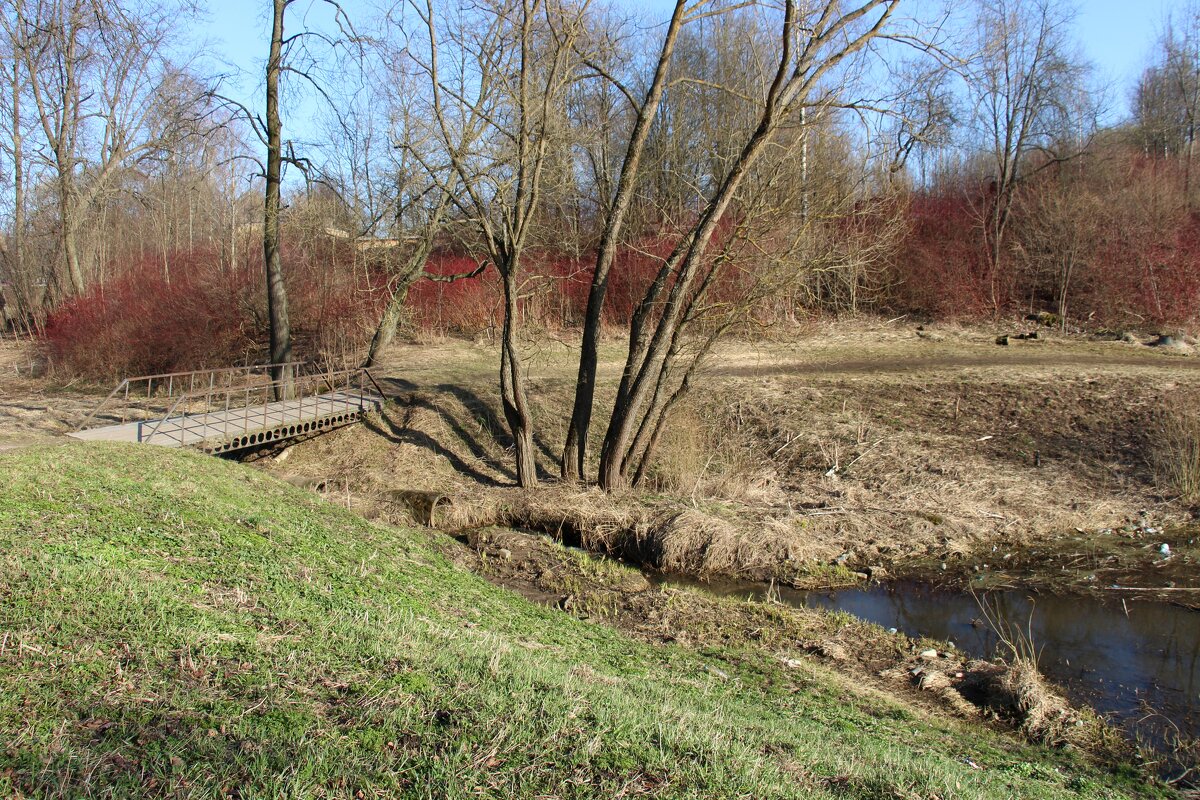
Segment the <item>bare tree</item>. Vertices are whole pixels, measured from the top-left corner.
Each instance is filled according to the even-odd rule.
[[[163,4],[154,9],[96,0],[35,0],[15,5],[15,23],[26,35],[22,53],[34,109],[52,169],[58,206],[62,263],[68,291],[77,294],[85,290],[89,279],[81,258],[79,235],[97,201],[106,193],[119,171],[138,162],[174,132],[154,125],[166,106],[195,103],[197,96],[172,96],[159,90],[164,80],[178,69],[166,52],[191,11],[184,2]],[[58,275],[52,272],[47,279],[48,290],[54,287]]]
[[[525,488],[537,485],[532,415],[519,343],[520,301],[524,264],[529,248],[535,244],[535,227],[551,189],[546,184],[555,149],[563,146],[565,102],[569,88],[578,77],[580,64],[575,46],[583,34],[586,5],[574,6],[554,0],[497,0],[440,18],[431,1],[416,9],[428,32],[429,48],[423,66],[429,81],[434,125],[454,180],[442,185],[457,210],[477,229],[480,247],[500,274],[504,306],[500,374],[501,403],[514,444],[518,483]],[[435,178],[441,173],[437,164],[425,163],[426,173]],[[441,38],[443,29],[452,48],[446,48]]]
[[[2,106],[8,120],[11,138],[4,144],[11,166],[12,196],[12,230],[11,243],[4,254],[7,268],[17,308],[7,312],[27,325],[36,321],[37,304],[33,301],[32,282],[28,273],[26,257],[26,187],[27,165],[25,145],[26,121],[22,104],[29,84],[25,66],[25,51],[29,44],[28,32],[21,22],[24,16],[24,0],[12,0],[10,7],[5,7],[0,17],[5,37],[3,51],[9,65],[5,73],[6,83]]]
[[[1041,286],[1053,302],[1061,328],[1066,328],[1070,315],[1072,294],[1080,278],[1096,257],[1106,214],[1103,200],[1073,170],[1065,169],[1046,174],[1023,190],[1019,199],[1021,222],[1017,237],[1023,259],[1030,266],[1030,297],[1035,299]]]
[[[647,441],[671,408],[672,385],[688,381],[690,366],[678,362],[690,323],[696,319],[697,300],[719,275],[720,266],[728,261],[719,251],[714,258],[709,251],[727,213],[734,206],[740,188],[770,150],[779,145],[778,137],[782,129],[798,124],[799,110],[805,106],[825,107],[834,103],[831,89],[823,83],[840,66],[859,53],[886,30],[898,4],[895,0],[872,0],[851,4],[830,0],[803,14],[795,0],[786,0],[769,60],[763,60],[762,80],[746,104],[746,125],[725,133],[711,184],[700,186],[696,215],[662,265],[636,310],[630,326],[629,350],[601,452],[599,483],[610,491],[627,485],[643,454],[638,452],[639,440]]]
[[[586,450],[594,399],[602,316],[610,275],[639,179],[644,151],[668,81],[670,63],[686,16],[687,4],[682,0],[677,0],[668,23],[649,86],[643,95],[635,101],[632,89],[623,85],[618,78],[608,74],[609,81],[617,85],[634,106],[634,121],[625,155],[621,162],[615,191],[604,210],[604,222],[585,312],[576,392],[561,463],[562,478],[575,481],[585,477]],[[607,170],[596,170],[599,175],[606,175]]]
[[[289,367],[283,366],[292,361],[292,346],[286,288],[282,266],[280,220],[283,153],[282,124],[280,113],[280,77],[284,68],[283,57],[285,17],[287,8],[295,0],[272,0],[272,31],[266,68],[266,117],[265,124],[266,148],[263,242],[269,323],[270,349],[269,362],[274,365],[272,374],[277,400],[286,397]]]
[[[1001,282],[1002,266],[1005,256],[1016,188],[1026,177],[1031,154],[1040,154],[1039,168],[1076,156],[1087,148],[1079,142],[1091,136],[1095,122],[1080,116],[1076,100],[1087,69],[1071,52],[1069,41],[1070,9],[1054,0],[978,0],[976,29],[980,38],[967,83],[974,104],[979,136],[988,155],[992,186],[987,206],[982,210],[991,304],[997,312],[1006,300]]]
[[[954,72],[943,63],[928,63],[914,61],[905,64],[891,79],[901,90],[895,106],[895,113],[887,117],[879,149],[888,154],[887,179],[890,185],[911,169],[911,162],[915,159],[923,172],[927,156],[951,145],[955,127],[961,122],[961,111],[953,82]]]
[[[246,117],[253,122],[266,147],[263,234],[264,265],[267,291],[270,345],[270,362],[275,365],[271,377],[281,398],[290,392],[290,368],[283,366],[293,359],[291,332],[281,251],[280,213],[284,163],[291,163],[305,170],[309,163],[295,155],[292,143],[288,141],[286,154],[280,110],[280,83],[285,74],[295,75],[305,81],[327,100],[331,97],[321,86],[317,76],[318,69],[311,54],[293,54],[293,50],[314,39],[333,48],[348,45],[357,46],[358,38],[353,26],[342,6],[334,0],[321,0],[332,12],[339,35],[337,39],[316,30],[305,30],[285,37],[287,11],[299,0],[272,0],[272,30],[265,73],[266,117],[264,122],[247,113]]]
[[[1135,115],[1144,146],[1155,156],[1177,155],[1184,163],[1184,190],[1188,203],[1192,203],[1193,166],[1196,154],[1196,140],[1200,123],[1200,3],[1192,1],[1184,6],[1178,19],[1168,19],[1160,41],[1157,61],[1143,73],[1135,92]]]
[[[361,63],[371,76],[351,103],[355,110],[342,116],[327,140],[339,142],[338,169],[325,168],[325,179],[337,184],[339,193],[356,208],[360,231],[358,246],[371,261],[371,268],[384,270],[384,307],[368,345],[364,366],[372,366],[395,338],[410,290],[419,280],[452,281],[481,274],[483,266],[460,275],[430,274],[425,267],[436,246],[445,244],[448,216],[452,207],[448,190],[454,174],[439,147],[437,130],[423,110],[431,107],[428,87],[414,71],[415,62],[409,57],[402,15],[404,6],[400,4],[385,16],[383,33],[372,37],[364,52],[366,57]]]

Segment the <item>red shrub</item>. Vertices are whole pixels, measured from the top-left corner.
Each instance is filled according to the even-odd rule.
[[[421,280],[410,289],[407,306],[411,322],[420,329],[442,333],[475,333],[499,324],[501,290],[498,272],[490,265],[482,275],[449,282]],[[426,266],[427,272],[443,276],[465,274],[474,270],[479,265],[468,257],[440,252],[432,255]]]
[[[924,312],[939,318],[967,318],[984,316],[993,309],[991,282],[982,243],[982,232],[969,196],[961,191],[915,194],[909,206],[909,231],[902,241],[893,266],[893,285],[891,305],[901,310]]]
[[[1191,214],[1174,221],[1166,231],[1140,230],[1138,236],[1131,236],[1128,228],[1120,225],[1113,226],[1101,247],[1083,293],[1082,302],[1094,320],[1112,325],[1141,325],[1149,323],[1159,327],[1194,327],[1200,320],[1200,216]]]
[[[169,257],[170,273],[165,272],[161,261],[148,259],[132,266],[123,275],[60,307],[49,317],[46,333],[46,346],[52,365],[69,373],[101,380],[114,380],[126,375],[165,372],[244,362],[255,350],[258,337],[251,315],[244,313],[250,292],[250,277],[245,270],[230,273],[220,268],[213,253],[193,252]]]
[[[48,321],[45,344],[52,366],[63,373],[98,380],[116,380],[128,376],[262,362],[267,360],[267,316],[261,260],[249,262],[232,271],[223,265],[215,253],[197,250],[168,256],[169,274],[159,259],[146,259],[126,268],[120,276],[57,308]],[[299,360],[324,360],[339,364],[354,357],[373,331],[384,300],[381,272],[344,242],[332,249],[285,246],[284,257],[295,358]]]

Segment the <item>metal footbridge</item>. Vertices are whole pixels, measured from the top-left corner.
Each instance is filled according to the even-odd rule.
[[[141,443],[172,447],[193,447],[215,455],[319,433],[356,422],[369,412],[381,409],[386,395],[366,369],[318,370],[307,364],[287,364],[205,370],[128,378],[117,385],[70,436],[79,440]]]

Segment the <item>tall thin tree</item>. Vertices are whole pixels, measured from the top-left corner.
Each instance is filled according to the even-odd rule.
[[[286,10],[293,0],[272,0],[272,30],[266,72],[266,132],[265,197],[263,231],[264,264],[267,294],[269,323],[271,375],[277,399],[284,399],[289,393],[290,367],[284,366],[292,361],[292,345],[287,295],[282,266],[280,222],[283,156],[282,123],[280,112],[280,79],[283,69],[284,30]]]

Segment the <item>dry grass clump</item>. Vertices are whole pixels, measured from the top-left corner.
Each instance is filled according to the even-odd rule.
[[[704,424],[692,408],[683,408],[669,421],[658,444],[655,456],[647,471],[647,487],[660,492],[683,493],[693,493],[703,480],[711,465],[710,442]]]
[[[785,501],[775,469],[763,452],[761,443],[739,417],[736,409],[708,403],[703,407],[692,405],[683,407],[669,419],[646,475],[646,488],[655,492],[679,496],[713,498],[748,504],[777,504]]]
[[[1175,397],[1169,405],[1163,404],[1157,409],[1149,426],[1149,459],[1160,487],[1178,494],[1185,502],[1200,503],[1200,409],[1200,397],[1190,397],[1183,399]]]
[[[674,515],[653,529],[650,540],[644,544],[657,568],[667,571],[704,577],[716,574],[730,575],[771,573],[781,562],[779,551],[780,540],[764,529],[757,531],[736,528],[730,523],[717,517],[695,510],[686,510]]]
[[[976,704],[1011,722],[1030,740],[1052,746],[1061,746],[1095,741],[1103,725],[1097,718],[1086,718],[1047,682],[1031,658],[1019,656],[1006,664],[975,662],[970,664],[958,688],[961,693]]]
[[[693,508],[679,511],[677,507],[622,504],[600,494],[545,490],[538,492],[493,492],[470,498],[459,497],[438,512],[441,527],[448,530],[465,530],[496,526],[540,532],[572,546],[627,559],[653,569],[705,578],[719,575],[763,579],[778,576],[783,568],[801,561],[792,531],[781,525],[739,526],[714,515]]]

